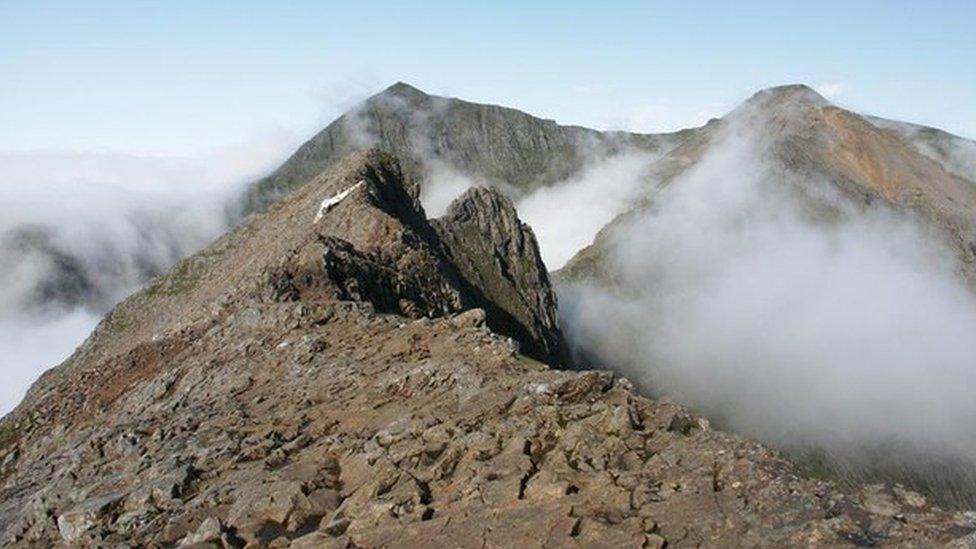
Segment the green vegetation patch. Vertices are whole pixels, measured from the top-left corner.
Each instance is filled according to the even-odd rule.
[[[158,280],[146,289],[146,295],[151,297],[164,296],[173,296],[185,294],[195,288],[199,280],[191,271],[192,258],[181,262],[169,273]]]

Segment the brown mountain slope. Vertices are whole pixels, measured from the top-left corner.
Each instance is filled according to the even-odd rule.
[[[517,353],[518,344],[486,328],[536,316],[522,325],[559,330],[546,322],[553,302],[544,272],[534,272],[535,242],[499,196],[479,190],[459,201],[447,218],[430,225],[417,204],[415,190],[388,156],[375,152],[348,158],[118,306],[73,358],[40,379],[21,406],[0,423],[0,542],[7,546],[98,545],[171,546],[175,544],[367,547],[398,546],[769,546],[971,543],[976,526],[970,515],[945,513],[903,488],[875,487],[849,495],[826,483],[804,478],[786,461],[761,445],[711,430],[706,421],[663,399],[655,402],[637,396],[628,382],[603,372],[558,372]],[[524,309],[506,309],[515,299],[528,304]],[[485,258],[481,250],[496,250],[502,258]]]

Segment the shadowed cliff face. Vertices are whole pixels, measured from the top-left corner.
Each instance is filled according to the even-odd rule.
[[[521,222],[510,200],[490,188],[477,188],[468,191],[454,202],[445,216],[435,221],[435,227],[447,253],[458,267],[463,277],[482,292],[487,303],[483,307],[490,311],[495,306],[513,318],[522,335],[516,339],[532,343],[523,349],[529,355],[547,357],[552,365],[569,365],[569,357],[559,329],[555,294],[551,290],[547,270],[541,258],[536,240],[530,227]]]
[[[970,515],[944,512],[921,496],[900,487],[875,486],[852,494],[799,474],[793,466],[763,446],[712,430],[706,420],[665,399],[653,401],[637,396],[629,382],[606,372],[559,372],[521,354],[521,348],[555,358],[561,346],[554,299],[532,235],[504,196],[479,188],[460,198],[444,218],[429,223],[417,199],[417,189],[388,154],[373,151],[347,157],[118,305],[72,358],[39,379],[19,408],[0,422],[0,542],[6,546],[211,544],[220,546],[377,547],[413,545],[651,547],[710,544],[778,547],[862,543],[915,546],[971,539],[976,526]]]

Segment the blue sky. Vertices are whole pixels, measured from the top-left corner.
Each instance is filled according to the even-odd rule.
[[[786,2],[484,2],[425,2],[422,7],[392,2],[13,2],[1,0],[0,9],[0,151],[64,150],[169,155],[192,155],[280,135],[292,140],[305,138],[355,101],[401,79],[429,92],[509,105],[566,123],[650,131],[668,130],[697,124],[725,112],[760,87],[802,81],[826,91],[836,103],[865,112],[932,125],[976,138],[976,2]]]

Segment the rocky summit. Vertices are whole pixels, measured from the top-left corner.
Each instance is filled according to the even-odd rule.
[[[556,301],[531,230],[519,220],[510,201],[491,189],[471,189],[440,219],[428,220],[418,201],[416,184],[390,155],[375,150],[346,157],[117,306],[75,354],[36,383],[20,406],[0,422],[0,544],[15,547],[65,546],[376,547],[392,546],[531,547],[552,546],[619,547],[875,545],[968,547],[976,542],[976,515],[942,511],[923,497],[898,486],[875,485],[853,493],[801,475],[791,463],[763,445],[711,429],[707,421],[665,398],[655,401],[637,395],[630,383],[607,372],[551,369],[567,360],[556,314]]]

